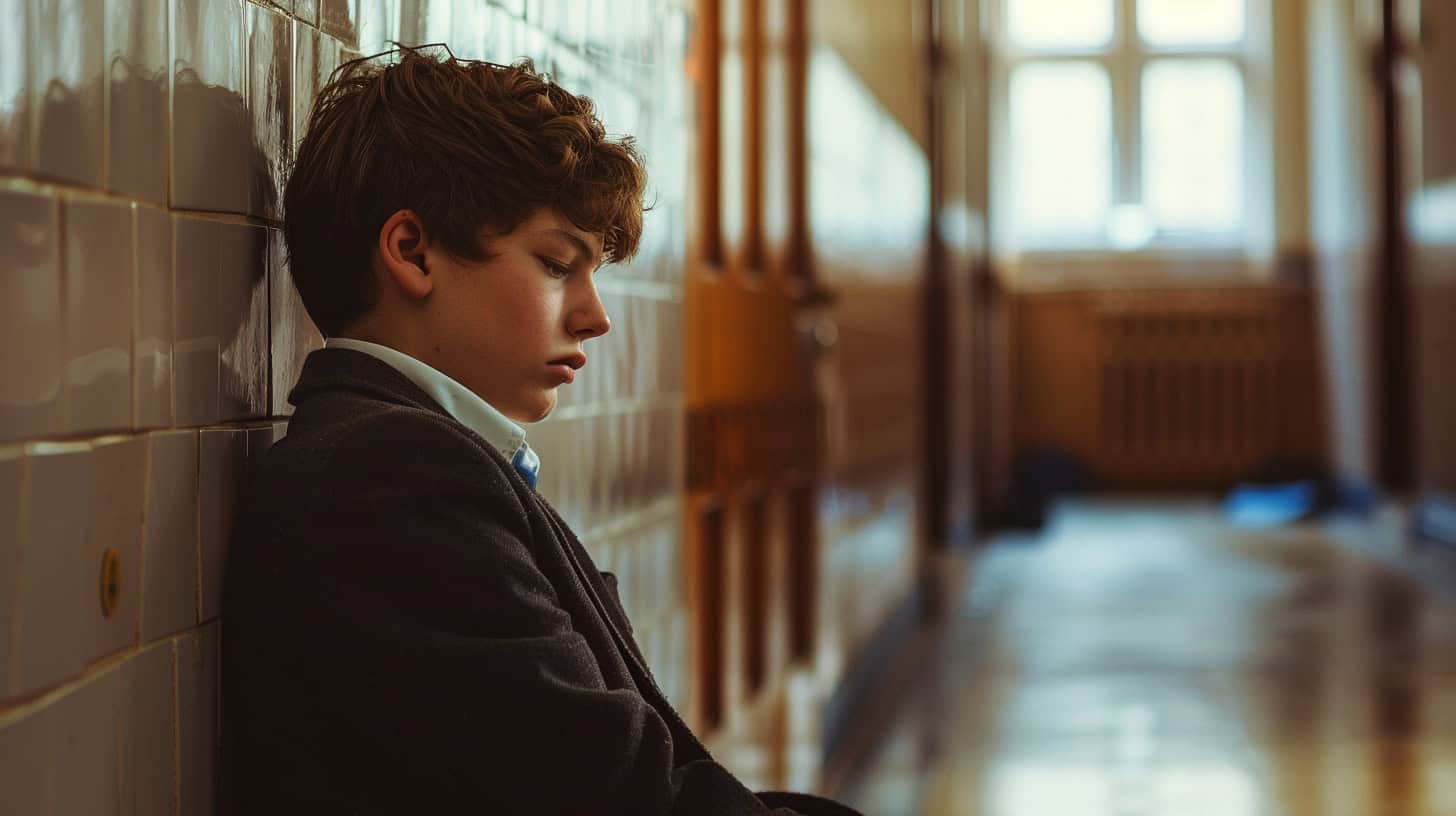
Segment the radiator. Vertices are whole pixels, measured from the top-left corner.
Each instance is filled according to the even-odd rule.
[[[1098,406],[1101,422],[1097,469],[1111,482],[1217,483],[1244,476],[1265,462],[1280,458],[1288,450],[1281,436],[1294,415],[1315,400],[1309,390],[1313,365],[1309,324],[1288,300],[1267,293],[1204,292],[1194,296],[1163,293],[1140,293],[1104,298],[1092,311],[1098,366]]]

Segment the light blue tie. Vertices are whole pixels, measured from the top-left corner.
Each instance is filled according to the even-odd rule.
[[[537,471],[527,459],[528,447],[523,444],[512,457],[512,465],[530,487],[535,488],[537,484]]]

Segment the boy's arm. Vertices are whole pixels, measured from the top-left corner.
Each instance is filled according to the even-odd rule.
[[[334,482],[313,521],[321,546],[277,578],[294,585],[276,589],[297,604],[300,692],[352,766],[338,769],[422,812],[453,812],[466,807],[481,813],[763,814],[770,811],[718,763],[703,760],[676,766],[667,724],[654,708],[633,690],[607,690],[595,657],[529,553],[525,513],[500,471],[446,426],[410,418],[374,422],[335,455],[328,470]]]

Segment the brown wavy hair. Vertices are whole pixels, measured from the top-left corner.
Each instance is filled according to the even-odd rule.
[[[620,262],[634,255],[641,236],[645,171],[632,137],[608,138],[589,98],[570,93],[536,71],[528,59],[509,65],[460,59],[421,48],[401,48],[388,54],[354,60],[339,67],[316,99],[285,190],[284,231],[292,277],[310,316],[326,336],[333,336],[374,306],[372,266],[379,230],[392,213],[406,208],[418,213],[429,236],[459,258],[481,261],[489,258],[489,248],[478,239],[482,228],[506,234],[541,208],[553,208],[582,230],[603,235],[603,261]]]

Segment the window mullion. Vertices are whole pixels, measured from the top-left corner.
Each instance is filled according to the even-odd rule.
[[[1136,25],[1136,0],[1115,0],[1117,4],[1117,41],[1110,67],[1110,78],[1113,88],[1113,119],[1116,144],[1115,205],[1134,204],[1141,202],[1141,180],[1140,85],[1139,80],[1141,64],[1140,43]]]

